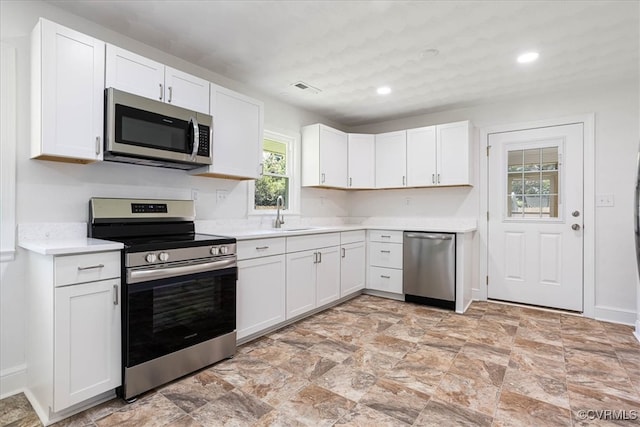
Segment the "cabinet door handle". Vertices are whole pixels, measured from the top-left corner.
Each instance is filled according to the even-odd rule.
[[[346,250],[345,248],[341,248],[342,254],[342,258],[345,258],[346,256]]]
[[[321,176],[321,183],[325,183],[326,178],[325,173],[322,173]]]
[[[167,102],[170,103],[172,102],[172,87],[170,86],[168,87],[169,95]]]
[[[322,253],[320,252],[318,252],[318,259],[319,257],[318,263],[321,263],[322,261]]]
[[[389,250],[380,250],[381,253],[391,253],[391,251]]]
[[[114,290],[113,297],[113,303],[114,305],[118,305],[119,303],[119,298],[118,285],[113,285],[113,292]]]
[[[437,183],[439,184],[441,182],[440,175],[438,172],[437,177]]]
[[[313,263],[316,264],[318,263],[318,252],[314,252],[314,259]]]
[[[98,264],[96,265],[89,266],[83,267],[79,266],[77,267],[78,271],[82,271],[86,270],[103,268],[106,266],[103,264]]]
[[[264,163],[260,163],[260,169],[259,176],[264,176]]]
[[[405,186],[406,184],[406,176],[403,176],[402,179],[402,185]]]
[[[352,184],[352,179],[350,176],[349,181],[349,185],[351,188]]]
[[[386,279],[390,279],[390,276],[386,275],[382,275],[379,277]]]
[[[435,174],[432,174],[432,183],[435,184]]]
[[[262,250],[267,249],[270,247],[268,246],[260,246],[255,248],[257,249],[255,250]]]
[[[95,149],[95,154],[98,155],[99,155],[101,151],[101,147],[100,140],[101,140],[100,136],[96,136]]]
[[[160,90],[160,94],[159,98],[160,102],[163,98],[164,94],[163,88],[163,84],[161,82],[159,85]]]

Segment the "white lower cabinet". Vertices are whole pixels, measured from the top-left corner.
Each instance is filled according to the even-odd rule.
[[[28,330],[26,358],[28,367],[26,393],[35,410],[45,425],[70,415],[70,411],[90,406],[113,396],[113,390],[121,384],[121,310],[120,251],[66,255],[45,255],[29,252],[29,270],[28,283],[29,293]]]
[[[120,279],[111,279],[90,283],[59,287],[55,289],[54,352],[54,412],[66,408],[119,386],[121,381],[120,350],[120,311],[119,297]]]
[[[286,320],[285,313],[285,255],[269,256],[239,261],[238,266],[237,301],[237,338],[240,339],[261,331]]]
[[[368,233],[368,272],[367,289],[398,294],[403,294],[403,246],[402,242],[403,238],[403,231],[371,230]]]
[[[366,274],[366,235],[364,230],[341,232],[341,246],[340,279],[341,287],[340,296],[344,297],[365,288]]]
[[[298,236],[287,238],[287,255],[287,320],[305,313],[339,299],[340,295],[340,233],[328,233],[305,236]]]

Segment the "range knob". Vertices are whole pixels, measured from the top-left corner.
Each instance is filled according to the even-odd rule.
[[[210,249],[210,251],[211,255],[215,255],[213,256],[219,255],[220,251],[220,248],[215,246]]]
[[[223,256],[224,255],[228,253],[228,247],[226,246],[221,246],[220,248],[220,252]]]
[[[166,252],[161,252],[158,256],[160,260],[160,261],[165,262],[169,260],[169,254]]]
[[[148,253],[145,258],[145,259],[147,262],[148,263],[155,263],[157,259],[157,255],[154,253]]]

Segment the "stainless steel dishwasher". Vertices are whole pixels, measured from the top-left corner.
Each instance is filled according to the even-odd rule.
[[[405,301],[437,306],[449,309],[455,309],[455,234],[447,233],[412,232],[406,231],[403,237],[403,291],[405,295]]]

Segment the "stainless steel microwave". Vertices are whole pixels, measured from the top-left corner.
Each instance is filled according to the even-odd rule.
[[[212,126],[213,120],[210,115],[192,111],[169,104],[131,94],[109,87],[105,92],[105,143],[104,160],[188,170],[212,164]]]

